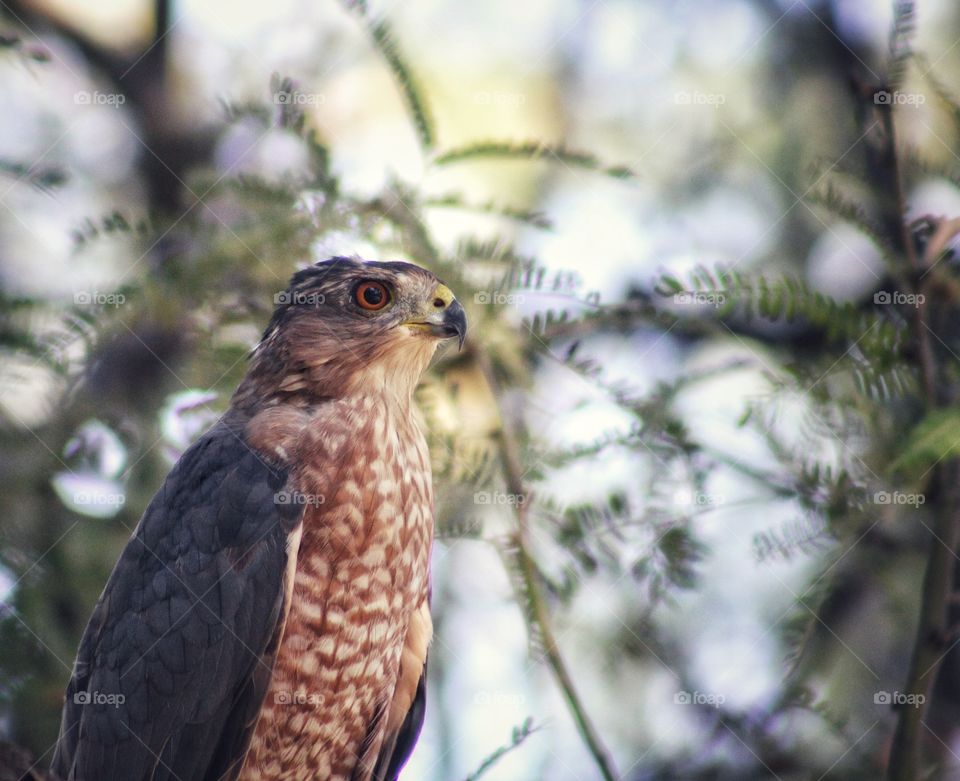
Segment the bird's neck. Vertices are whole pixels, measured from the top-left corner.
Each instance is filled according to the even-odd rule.
[[[255,351],[247,374],[235,393],[232,402],[232,407],[254,414],[260,409],[281,404],[304,408],[313,407],[326,401],[370,397],[403,415],[411,409],[413,394],[436,349],[437,343],[432,340],[409,337],[402,342],[365,346],[349,349],[340,345],[338,349],[309,351],[276,341],[264,341]]]

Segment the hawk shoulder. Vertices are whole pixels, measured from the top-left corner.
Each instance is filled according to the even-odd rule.
[[[148,507],[123,552],[97,604],[82,639],[66,699],[53,769],[65,779],[125,778],[186,779],[229,778],[236,774],[270,678],[283,611],[288,536],[298,526],[302,508],[275,501],[287,482],[287,469],[252,449],[239,430],[222,420],[183,454]]]

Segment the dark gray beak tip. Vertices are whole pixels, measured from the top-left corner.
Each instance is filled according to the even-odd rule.
[[[458,337],[458,350],[462,349],[466,337],[467,325],[465,311],[462,306],[458,301],[454,300],[447,309],[444,316],[444,326],[449,334]]]

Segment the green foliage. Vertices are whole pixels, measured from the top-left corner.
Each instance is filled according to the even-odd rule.
[[[703,294],[717,301],[716,310],[719,317],[737,317],[748,323],[756,316],[770,321],[782,320],[788,323],[801,319],[822,330],[829,342],[844,341],[856,343],[864,350],[883,354],[896,353],[902,340],[901,327],[876,311],[864,311],[852,302],[840,303],[820,292],[812,290],[801,280],[788,277],[772,280],[761,274],[756,275],[719,267],[713,270],[700,266],[688,275],[686,284],[674,275],[662,275],[657,292],[664,296],[688,297],[695,302],[695,294]]]
[[[48,51],[32,43],[25,43],[24,38],[17,33],[10,30],[2,30],[0,34],[0,52],[7,53],[12,53],[28,63],[37,63],[44,64],[50,62],[50,55]]]
[[[874,242],[883,254],[883,258],[891,268],[896,268],[898,258],[896,248],[884,229],[868,211],[868,207],[841,190],[839,186],[828,176],[829,170],[821,173],[815,168],[814,175],[817,183],[805,197],[811,203],[823,208],[831,219],[840,219],[857,227]]]
[[[908,433],[900,453],[891,463],[889,468],[893,472],[902,471],[909,474],[921,476],[935,464],[943,460],[960,456],[960,410],[953,408],[932,410]]]
[[[923,334],[915,309],[835,300],[792,276],[703,265],[684,276],[668,273],[614,301],[603,301],[571,272],[551,269],[498,233],[466,234],[447,244],[431,233],[427,210],[456,209],[541,230],[563,231],[547,214],[457,192],[428,197],[418,185],[393,180],[376,195],[348,192],[330,166],[330,152],[296,101],[224,105],[224,127],[243,122],[289,135],[308,151],[305,167],[275,179],[252,174],[226,176],[202,167],[189,171],[189,187],[199,199],[180,219],[147,218],[119,209],[85,220],[72,235],[79,254],[99,242],[122,238],[143,261],[115,293],[126,306],[74,306],[5,295],[0,298],[0,354],[38,362],[71,384],[71,403],[43,434],[51,443],[39,493],[91,403],[103,409],[134,445],[137,473],[166,469],[150,450],[157,437],[154,403],[146,414],[128,397],[114,407],[84,388],[111,357],[117,336],[138,339],[152,327],[174,343],[170,356],[153,353],[165,370],[157,390],[212,389],[225,399],[242,373],[250,339],[269,313],[270,293],[283,288],[291,271],[343,236],[360,237],[386,256],[407,256],[432,267],[468,303],[492,292],[531,297],[522,321],[495,300],[471,313],[471,338],[461,356],[444,356],[418,393],[438,483],[438,537],[483,540],[500,551],[538,658],[547,650],[538,614],[538,589],[546,594],[549,610],[562,613],[590,582],[632,583],[651,647],[677,647],[668,623],[655,618],[697,591],[708,548],[703,523],[721,510],[731,536],[739,534],[730,510],[752,518],[774,503],[790,508],[790,519],[741,536],[768,570],[804,556],[820,565],[777,630],[786,652],[785,674],[797,688],[823,674],[843,641],[824,617],[858,565],[852,550],[912,518],[896,505],[879,512],[869,498],[890,474],[900,473],[923,488],[936,463],[960,457],[960,419],[955,411],[954,339],[935,349],[938,402],[924,396],[919,345]],[[449,421],[483,417],[490,392],[478,401],[462,390],[498,379],[510,395],[503,409],[526,408],[532,371],[547,361],[563,364],[630,422],[569,449],[549,446],[540,432],[524,430],[524,416],[468,431]],[[396,81],[429,169],[494,161],[547,162],[633,183],[635,172],[560,143],[480,141],[437,151],[437,134],[424,96],[387,24],[358,2],[349,3]],[[610,380],[599,344],[612,334],[647,333],[673,338],[676,353],[722,340],[753,352],[758,361],[740,357],[655,382],[643,390]],[[707,383],[757,366],[768,385],[742,412],[741,428],[758,434],[769,463],[761,468],[690,425],[683,397]],[[957,301],[931,284],[956,282],[949,263],[919,282],[876,208],[851,194],[870,190],[868,181],[844,188],[831,178],[807,195],[829,218],[855,225],[877,244],[897,285],[914,293],[923,285],[935,310],[953,318]],[[464,510],[464,494],[506,486],[508,467],[498,449],[497,424],[515,429],[530,502],[491,518]],[[631,479],[608,493],[565,503],[551,495],[551,477],[608,458],[629,458]],[[76,583],[82,578],[69,559],[30,574],[59,600],[62,652],[68,655],[89,605],[76,606],[53,581]],[[0,639],[25,651],[3,670],[11,681],[62,679],[61,671],[31,669],[34,649],[20,629],[6,627]],[[32,484],[22,505],[47,524],[26,545],[39,556],[76,518],[65,508],[39,512]],[[911,55],[912,7],[899,5],[888,86],[901,84]],[[726,506],[679,499],[707,495],[712,479],[734,474],[757,489],[758,495]],[[0,160],[0,174],[49,190],[66,181],[66,171]],[[838,733],[845,726],[825,701],[784,695],[766,714],[768,728],[792,708],[807,707]],[[94,566],[105,569],[137,516],[103,524],[104,545]],[[468,778],[473,781],[536,731],[529,719]],[[787,436],[777,428],[776,404],[787,396],[803,400]],[[924,75],[960,127],[960,105],[929,71]],[[269,93],[296,92],[294,81],[275,75]],[[132,506],[156,489],[154,484],[131,487]],[[760,729],[747,737],[759,753],[771,738]],[[832,456],[804,447],[814,440],[836,444]],[[84,584],[84,599],[91,604],[103,578]],[[526,522],[531,549],[520,547],[515,529]],[[19,39],[0,39],[0,46],[25,54]],[[734,723],[737,714],[720,708],[717,724]],[[679,650],[670,661],[684,674],[688,661]],[[635,638],[619,640],[611,655],[630,650]],[[33,565],[4,558],[18,574]],[[134,371],[119,377],[140,391]],[[685,308],[699,296],[714,306]],[[905,535],[887,545],[917,545]],[[794,345],[783,333],[801,334]]]
[[[67,176],[63,170],[55,166],[43,164],[28,164],[0,159],[0,173],[18,182],[23,180],[39,190],[48,192],[65,184]]]
[[[485,758],[477,768],[466,777],[463,781],[477,781],[504,756],[521,745],[540,728],[534,725],[532,718],[528,718],[520,725],[513,728],[509,743],[497,749]]]
[[[612,166],[603,164],[593,155],[581,151],[535,141],[515,142],[490,140],[471,144],[463,147],[447,150],[437,155],[432,161],[434,165],[440,166],[469,161],[486,161],[498,159],[529,161],[544,160],[557,163],[572,168],[578,168],[602,174],[617,179],[631,179],[635,174],[629,167],[616,165]]]
[[[433,148],[435,141],[435,132],[425,99],[409,67],[401,53],[389,26],[385,21],[371,18],[365,3],[346,3],[347,6],[361,17],[370,35],[375,47],[392,73],[401,91],[422,149],[427,152]]]
[[[72,236],[75,249],[79,251],[93,240],[114,235],[130,235],[142,241],[151,235],[155,235],[147,218],[132,218],[116,210],[96,220],[88,217],[73,231]]]
[[[811,513],[784,523],[779,528],[767,530],[756,534],[753,540],[754,551],[757,559],[762,562],[777,558],[788,559],[798,554],[807,555],[819,553],[835,541],[823,516]]]
[[[424,205],[430,207],[456,208],[481,214],[488,214],[502,217],[540,229],[549,229],[553,226],[549,219],[540,211],[521,209],[501,205],[492,201],[476,204],[468,202],[461,194],[452,193],[443,196],[426,199]]]

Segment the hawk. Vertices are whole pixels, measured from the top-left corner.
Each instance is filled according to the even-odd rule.
[[[465,337],[465,310],[431,271],[403,262],[373,262],[337,257],[296,273],[278,303],[228,411],[178,461],[149,505],[114,568],[85,631],[67,690],[53,769],[62,779],[298,780],[357,781],[396,779],[418,737],[424,715],[427,648],[431,638],[429,562],[433,531],[433,497],[428,449],[414,411],[413,392],[441,340]]]

